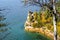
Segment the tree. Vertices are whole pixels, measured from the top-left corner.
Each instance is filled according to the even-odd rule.
[[[57,40],[57,35],[56,24],[57,20],[56,16],[60,14],[57,14],[56,7],[56,5],[57,1],[60,1],[58,0],[28,0],[28,3],[33,5],[37,5],[41,7],[41,9],[42,7],[44,11],[44,7],[51,11],[53,15],[53,19],[54,31],[54,40]]]

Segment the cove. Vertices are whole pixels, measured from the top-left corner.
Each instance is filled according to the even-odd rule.
[[[31,11],[39,11],[40,9],[39,7],[36,6],[24,6],[24,3],[20,2],[24,0],[0,0],[0,9],[5,9],[6,10],[0,11],[1,13],[0,15],[4,15],[5,18],[6,18],[6,20],[2,21],[3,23],[9,24],[6,26],[0,28],[0,29],[3,29],[6,30],[6,31],[3,32],[0,32],[0,40],[49,40],[46,37],[44,37],[43,36],[36,33],[30,33],[30,32],[26,32],[26,31],[24,31],[24,23],[25,23],[26,19],[27,18],[28,12],[30,9]],[[1,22],[1,21],[0,22]]]

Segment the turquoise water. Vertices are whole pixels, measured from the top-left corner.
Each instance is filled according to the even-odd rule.
[[[4,17],[7,19],[1,22],[5,23],[9,24],[8,25],[4,27],[1,27],[0,29],[3,29],[7,31],[4,31],[0,32],[0,40],[48,40],[48,39],[42,36],[35,33],[31,33],[27,32],[24,31],[24,24],[26,20],[27,16],[29,10],[34,11],[39,11],[39,7],[35,6],[24,6],[24,3],[20,2],[23,0],[0,0],[0,9],[6,9],[2,11],[0,11],[0,14],[1,12],[3,16],[4,14]]]

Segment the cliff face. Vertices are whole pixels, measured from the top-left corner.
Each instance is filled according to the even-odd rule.
[[[47,16],[49,14],[45,14],[45,12],[38,13],[36,12],[29,12],[27,18],[25,25],[26,23],[26,27],[28,25],[34,27],[40,27],[38,28],[45,26],[48,26],[50,24],[51,26],[52,24],[52,17],[49,17],[49,15],[47,19]],[[47,24],[48,24],[48,25],[47,25]]]
[[[38,21],[36,20],[37,18],[37,13],[29,12],[27,18],[25,25],[26,26],[33,26],[33,27],[37,25]]]
[[[51,14],[46,13],[49,11],[42,11],[41,13],[33,12],[29,11],[26,22],[25,23],[25,30],[27,31],[40,33],[46,36],[51,38],[52,40],[54,36],[53,29],[52,19],[53,19],[51,15]],[[58,40],[60,40],[59,33],[60,35],[60,30],[58,33]],[[58,26],[57,28],[59,29]],[[57,24],[58,24],[58,23],[57,22]],[[60,24],[59,23],[59,25],[60,25]]]

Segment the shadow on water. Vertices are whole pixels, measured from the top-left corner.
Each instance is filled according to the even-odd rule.
[[[51,39],[41,34],[35,33],[27,32],[26,31],[27,35],[31,36],[32,40],[51,40]]]
[[[37,35],[36,38],[36,39],[41,40],[51,40],[46,37],[41,35]]]

